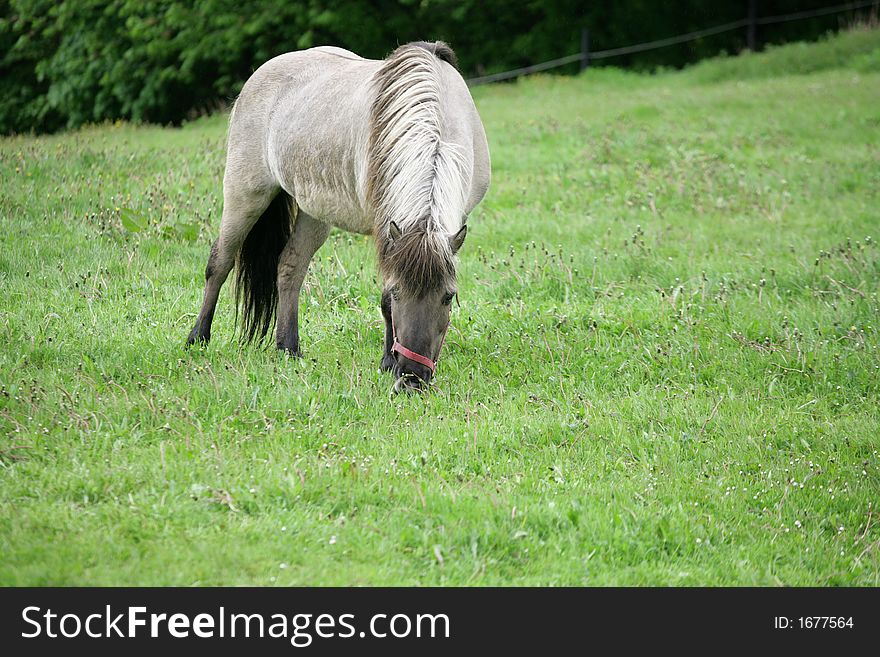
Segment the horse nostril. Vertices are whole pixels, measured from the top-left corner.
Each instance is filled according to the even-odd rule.
[[[409,385],[416,387],[421,387],[427,384],[431,379],[431,372],[425,368],[417,366],[413,367],[401,367],[401,376],[411,382]]]
[[[423,381],[419,378],[413,375],[404,374],[399,378],[396,381],[393,387],[393,393],[396,394],[403,392],[407,393],[420,392],[424,391],[426,387]]]
[[[430,368],[403,355],[395,353],[396,360],[395,373],[398,377],[411,377],[427,383],[432,378],[433,372]]]

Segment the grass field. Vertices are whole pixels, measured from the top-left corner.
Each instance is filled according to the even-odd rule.
[[[8,585],[285,585],[450,584],[609,585],[880,585],[880,247],[880,30],[859,30],[819,43],[711,61],[681,72],[646,76],[599,68],[574,79],[546,76],[474,91],[491,144],[494,176],[490,194],[472,216],[459,270],[460,298],[432,394],[390,398],[391,378],[378,373],[382,328],[372,245],[363,237],[335,232],[314,261],[301,307],[304,359],[289,359],[268,348],[241,347],[234,337],[231,285],[223,292],[210,348],[188,352],[182,347],[200,301],[206,256],[219,222],[226,118],[218,115],[177,129],[108,125],[55,136],[4,138],[0,149],[0,583]]]

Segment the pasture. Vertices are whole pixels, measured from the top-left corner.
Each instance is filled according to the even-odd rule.
[[[3,585],[880,585],[880,229],[880,31],[862,29],[813,45],[795,45],[650,76],[600,68],[572,78],[548,76],[473,90],[492,151],[493,179],[488,196],[472,215],[459,269],[460,300],[430,394],[390,397],[392,377],[378,372],[383,327],[371,240],[335,231],[315,258],[301,301],[302,360],[236,342],[231,284],[224,287],[209,348],[182,349],[201,299],[205,258],[219,222],[226,116],[212,116],[177,129],[113,124],[52,136],[0,140],[0,579]]]

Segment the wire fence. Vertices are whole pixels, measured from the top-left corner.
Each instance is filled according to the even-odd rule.
[[[864,0],[860,2],[850,2],[814,10],[802,11],[783,15],[760,17],[753,15],[746,18],[680,35],[638,44],[592,52],[589,51],[586,31],[582,37],[582,48],[580,52],[532,65],[488,75],[471,78],[466,81],[469,86],[474,86],[506,80],[548,70],[581,61],[582,69],[590,61],[603,59],[636,53],[688,42],[714,35],[745,28],[753,30],[755,26],[775,24],[812,18],[872,7],[880,6],[880,0]]]

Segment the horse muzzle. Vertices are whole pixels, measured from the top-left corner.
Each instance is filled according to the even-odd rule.
[[[393,394],[408,393],[406,394],[424,392],[428,389],[428,382],[413,374],[405,373],[396,379],[392,391]]]
[[[436,368],[436,363],[427,357],[412,351],[396,342],[391,350],[396,360],[394,371],[397,378],[393,389],[393,393],[422,391],[427,388]]]
[[[449,327],[448,323],[442,334],[437,354],[433,359],[425,355],[410,349],[402,344],[397,337],[397,330],[393,328],[394,340],[391,351],[397,362],[394,371],[397,378],[393,389],[393,393],[421,391],[425,389],[433,376]]]

